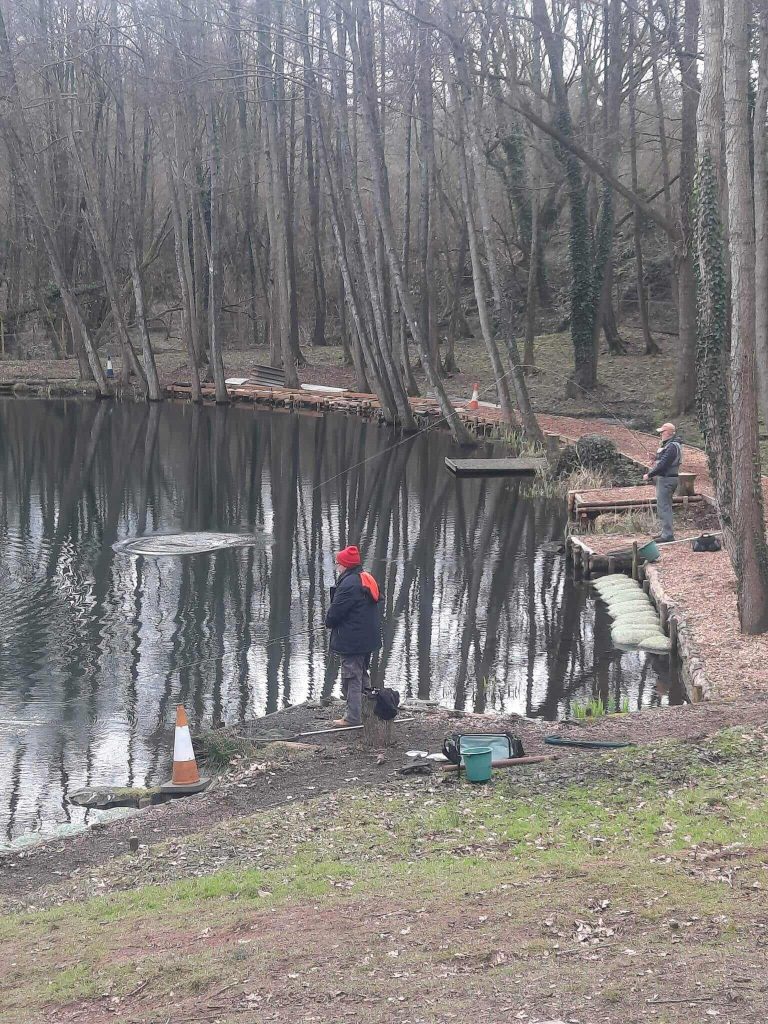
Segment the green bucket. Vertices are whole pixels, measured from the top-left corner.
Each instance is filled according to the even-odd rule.
[[[483,783],[490,780],[492,772],[492,752],[491,748],[478,748],[480,749],[463,752],[463,758],[466,775],[467,780],[474,783]]]
[[[638,556],[648,562],[656,562],[660,557],[661,552],[655,541],[652,540],[638,549]]]

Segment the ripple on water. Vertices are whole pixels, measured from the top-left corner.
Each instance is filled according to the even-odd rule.
[[[253,534],[241,533],[189,532],[176,534],[154,534],[120,541],[113,544],[113,549],[119,553],[134,556],[156,557],[175,556],[209,553],[230,548],[248,547],[269,541],[271,537],[265,533]]]

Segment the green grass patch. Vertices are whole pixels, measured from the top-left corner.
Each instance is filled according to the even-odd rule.
[[[634,907],[646,921],[662,920],[668,904],[684,906],[689,914],[729,916],[738,911],[738,895],[732,888],[690,875],[692,850],[735,845],[759,851],[768,847],[768,822],[765,815],[768,782],[762,768],[768,746],[762,734],[730,729],[701,744],[669,742],[587,758],[568,759],[512,777],[497,774],[491,787],[394,782],[392,792],[344,791],[308,805],[299,803],[229,822],[186,839],[157,844],[145,858],[120,857],[102,872],[103,896],[72,891],[62,905],[15,914],[0,921],[0,941],[18,964],[11,986],[32,1010],[43,1003],[85,998],[103,990],[107,973],[117,994],[136,984],[135,974],[115,972],[109,952],[135,934],[159,929],[215,927],[292,904],[320,904],[328,909],[352,899],[447,904],[522,885],[529,911],[550,912],[554,889],[561,903],[603,890]],[[762,855],[744,870],[762,869]],[[235,961],[249,957],[243,949],[231,953]]]

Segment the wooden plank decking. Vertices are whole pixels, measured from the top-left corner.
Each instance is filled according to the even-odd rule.
[[[547,467],[547,460],[543,458],[505,458],[483,459],[453,459],[446,456],[445,461],[446,468],[458,476],[463,477],[480,476],[487,477],[510,476],[535,476],[537,472],[542,471]]]

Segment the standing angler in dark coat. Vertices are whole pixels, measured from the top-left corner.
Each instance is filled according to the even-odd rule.
[[[673,525],[673,496],[678,486],[680,465],[682,461],[682,443],[674,424],[668,422],[663,424],[657,431],[661,438],[661,444],[656,453],[654,464],[644,476],[646,480],[655,479],[657,499],[657,512],[661,525],[661,534],[654,538],[658,543],[667,543],[674,540]]]
[[[340,728],[362,724],[362,691],[370,688],[369,667],[372,653],[382,646],[381,627],[380,594],[377,582],[370,574],[362,570],[360,553],[357,547],[349,546],[337,554],[336,561],[343,571],[331,593],[331,601],[324,624],[331,629],[330,650],[341,657],[342,692],[347,702],[346,717],[331,723],[333,727]]]

